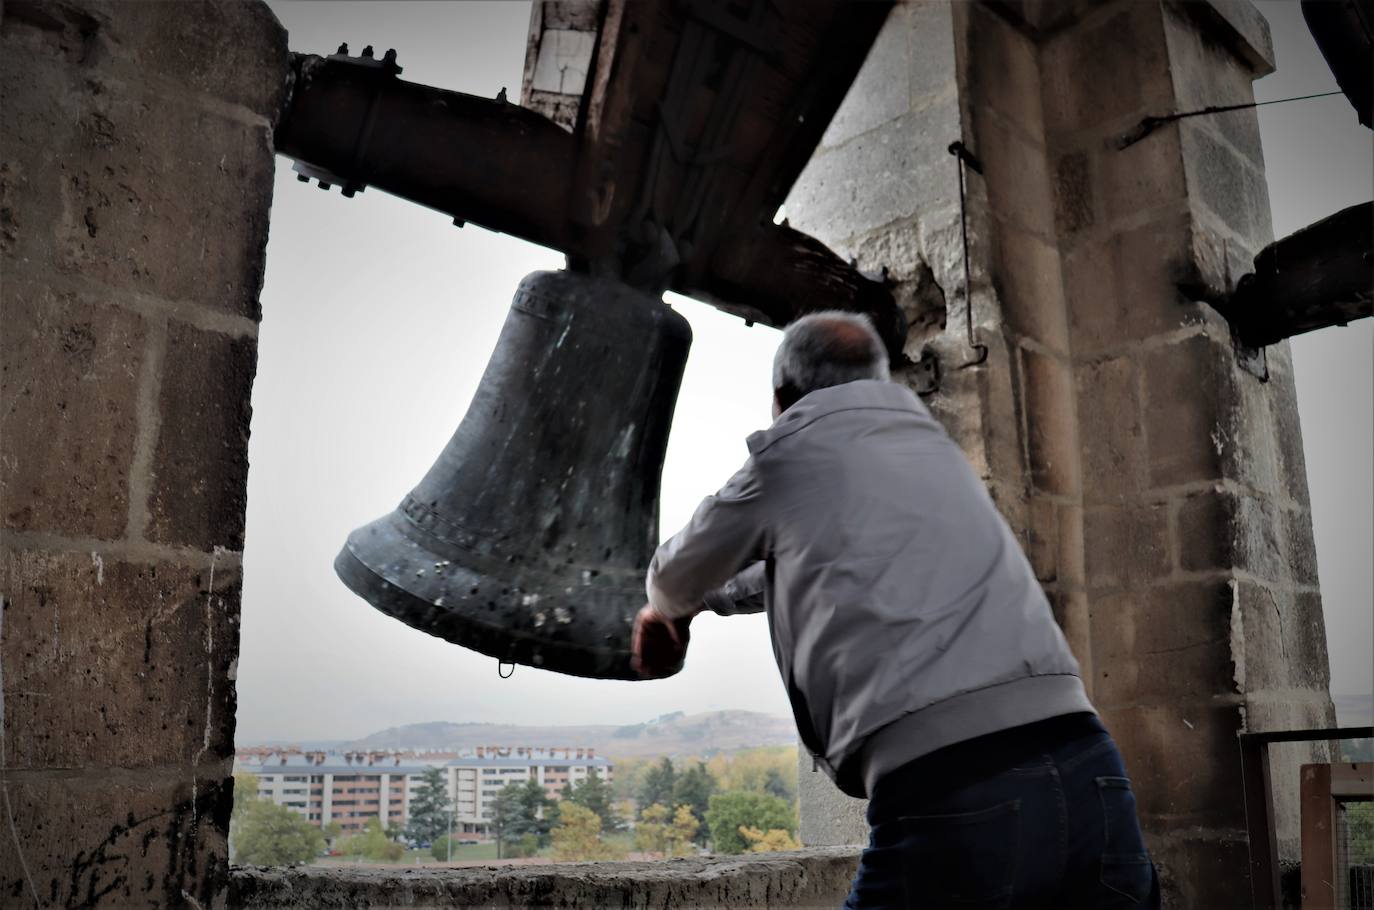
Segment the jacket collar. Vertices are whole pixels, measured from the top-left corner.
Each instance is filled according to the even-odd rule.
[[[860,380],[813,391],[806,395],[780,415],[769,428],[752,434],[746,440],[750,453],[756,454],[781,439],[830,414],[851,410],[898,410],[916,414],[928,420],[930,415],[924,404],[907,387],[890,381],[878,380]]]

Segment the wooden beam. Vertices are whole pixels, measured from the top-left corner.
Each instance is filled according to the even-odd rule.
[[[370,185],[452,216],[561,250],[569,244],[565,211],[575,156],[574,137],[543,116],[506,101],[482,98],[400,80],[382,61],[338,55],[328,58],[297,54],[293,56],[294,85],[290,104],[273,136],[278,151],[308,165],[303,172],[353,193]]]
[[[1303,764],[1301,768],[1300,800],[1301,816],[1301,910],[1337,910],[1337,895],[1334,817],[1335,805],[1331,790],[1331,766],[1327,764]]]
[[[1241,277],[1234,294],[1216,306],[1231,324],[1234,335],[1243,343],[1256,349],[1292,336],[1374,315],[1374,205],[1372,201],[1348,208],[1269,245],[1255,259],[1255,272]]]

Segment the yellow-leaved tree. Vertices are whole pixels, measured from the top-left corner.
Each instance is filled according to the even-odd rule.
[[[619,859],[622,853],[614,845],[608,844],[600,838],[602,822],[597,813],[566,800],[560,804],[559,823],[551,832],[554,859],[561,861],[581,861]]]
[[[783,829],[771,829],[766,832],[754,827],[740,826],[738,830],[745,841],[750,844],[749,851],[757,853],[772,852],[793,851],[801,849],[801,843],[787,831]]]

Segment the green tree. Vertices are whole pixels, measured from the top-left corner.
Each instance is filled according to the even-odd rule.
[[[367,820],[363,832],[345,840],[339,846],[340,852],[347,856],[361,857],[378,862],[398,862],[405,852],[402,845],[388,838],[379,818],[375,816]]]
[[[524,782],[508,784],[498,792],[493,802],[493,822],[499,845],[504,848],[505,855],[528,855],[540,847],[547,845],[552,821],[552,802],[547,798],[543,786],[533,779]]]
[[[235,772],[233,776],[233,803],[232,812],[236,815],[243,810],[252,802],[258,799],[259,783],[255,775],[245,772]]]
[[[423,772],[410,801],[409,822],[406,829],[407,837],[422,843],[430,843],[448,832],[452,804],[447,792],[444,768],[430,767]]]
[[[793,803],[796,798],[794,779],[790,780],[776,767],[770,767],[766,770],[763,788],[763,792],[777,797],[789,803]]]
[[[241,812],[235,812],[235,829],[231,836],[236,862],[259,865],[281,865],[307,863],[317,857],[324,847],[324,835],[298,813],[265,800],[251,799],[245,803]]]
[[[613,804],[613,790],[599,775],[595,769],[591,769],[587,777],[575,786],[570,782],[563,790],[564,801],[572,803],[594,812],[601,820],[601,830],[608,833],[618,831],[624,826]]]
[[[645,772],[642,785],[637,795],[639,807],[647,807],[656,804],[667,806],[672,804],[676,774],[671,758],[663,757],[660,763]]]
[[[709,835],[705,820],[710,798],[717,790],[717,781],[703,762],[698,761],[695,766],[688,768],[678,775],[674,785],[673,805],[687,805],[698,823],[696,838],[698,843],[704,846]]]
[[[618,858],[621,852],[601,839],[602,819],[593,811],[575,803],[568,803],[561,808],[559,825],[551,831],[554,858],[563,861],[604,860]]]
[[[778,828],[791,834],[796,831],[796,817],[791,805],[778,797],[767,794],[754,792],[730,791],[711,796],[706,820],[716,852],[735,855],[745,852],[749,845],[740,832],[741,827],[758,829],[764,833]]]

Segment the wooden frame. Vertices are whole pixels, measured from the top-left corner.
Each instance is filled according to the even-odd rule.
[[[1269,745],[1278,742],[1308,742],[1326,740],[1358,739],[1374,737],[1374,728],[1368,727],[1339,728],[1243,733],[1238,735],[1249,848],[1249,867],[1252,896],[1252,907],[1256,910],[1278,910],[1282,905],[1272,791],[1269,762]]]
[[[1374,800],[1374,763],[1340,763],[1336,764],[1305,764],[1301,766],[1301,907],[1305,910],[1335,910],[1348,905],[1349,874],[1338,867],[1338,854],[1336,814],[1340,803]]]

